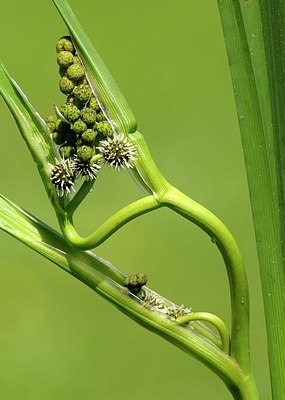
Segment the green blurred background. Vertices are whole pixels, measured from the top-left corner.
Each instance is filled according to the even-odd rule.
[[[117,81],[137,117],[138,123],[161,170],[169,180],[193,198],[210,209],[228,225],[239,243],[248,270],[251,298],[252,363],[261,399],[268,400],[270,396],[264,321],[255,243],[241,146],[227,62],[217,6],[213,1],[130,0],[116,1],[70,0],[71,5]],[[15,240],[1,232],[0,276],[0,398],[4,400],[24,400],[159,399],[232,399],[220,380],[204,366],[159,337],[138,326],[85,286]],[[197,310],[215,313],[228,322],[230,318],[229,293],[225,269],[216,248],[198,228],[167,210],[159,210],[130,223],[97,249],[96,253],[112,262],[128,274],[143,270],[149,275],[149,287],[175,302]],[[67,32],[51,0],[26,0],[22,2],[12,0],[1,2],[0,44],[2,61],[42,116],[52,113],[52,103],[62,104],[64,100],[58,89],[58,76],[54,46],[57,39]],[[0,161],[1,193],[56,228],[57,223],[32,160],[4,103],[0,101],[1,155]],[[77,224],[83,235],[88,233],[116,209],[141,196],[127,173],[118,173],[105,169],[100,175],[95,189],[78,213]]]

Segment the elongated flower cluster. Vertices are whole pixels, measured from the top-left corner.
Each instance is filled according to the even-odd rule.
[[[55,107],[56,114],[50,116],[45,120],[50,130],[52,138],[55,144],[59,146],[59,152],[62,159],[51,170],[51,179],[59,194],[63,195],[73,187],[77,178],[81,176],[88,180],[96,180],[100,168],[99,159],[117,169],[132,167],[136,152],[134,147],[125,136],[114,132],[98,102],[87,80],[84,68],[70,37],[64,36],[57,42],[56,47],[60,78],[59,89],[66,97],[65,103],[59,108]]]
[[[144,307],[153,309],[165,315],[172,320],[175,320],[180,317],[190,314],[193,310],[190,308],[186,308],[183,304],[180,306],[175,305],[174,303],[166,304],[165,300],[162,297],[155,293],[147,293],[143,299],[142,298],[141,302]]]

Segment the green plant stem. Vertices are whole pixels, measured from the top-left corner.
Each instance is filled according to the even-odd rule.
[[[222,342],[220,337],[221,336],[216,333],[215,333],[205,325],[199,321],[193,321],[195,322],[191,322],[191,328],[195,329],[198,332],[206,338],[213,342],[215,345],[221,349],[222,349]]]
[[[152,195],[138,200],[121,209],[111,217],[91,234],[85,238],[79,236],[74,227],[72,216],[68,213],[62,214],[58,214],[58,219],[63,233],[70,244],[81,249],[89,249],[97,247],[107,239],[111,235],[128,222],[137,217],[161,207],[161,206]]]
[[[215,346],[191,330],[157,312],[152,311],[142,306],[137,298],[105,275],[101,271],[108,270],[111,266],[98,256],[92,265],[85,259],[85,252],[78,249],[70,248],[60,235],[41,222],[0,196],[0,228],[47,258],[84,283],[106,299],[115,305],[123,312],[134,320],[148,329],[158,334],[187,353],[192,355],[207,365],[220,377],[237,400],[257,400],[258,396],[251,376],[243,372],[234,359],[227,355]]]
[[[69,214],[69,215],[73,215],[76,210],[81,203],[88,194],[94,185],[94,181],[88,180],[90,181],[84,181],[72,199],[68,204],[65,209],[65,212]]]
[[[189,314],[178,318],[177,317],[177,322],[180,322],[186,324],[193,321],[199,321],[197,320],[209,322],[211,324],[217,329],[221,338],[222,344],[222,350],[227,354],[229,354],[230,346],[230,339],[228,331],[223,321],[215,315],[210,313],[204,312],[193,312]]]
[[[230,287],[232,311],[231,350],[231,354],[246,372],[250,372],[249,337],[249,299],[247,278],[241,255],[238,247],[232,235],[225,225],[212,213],[168,183],[162,175],[155,164],[144,140],[140,133],[138,132],[129,136],[137,149],[137,160],[135,166],[141,178],[152,191],[158,202],[162,205],[170,208],[203,229],[217,246],[221,253],[226,266]]]
[[[250,370],[249,347],[249,300],[247,278],[240,252],[238,247],[232,235],[223,223],[213,214],[205,208],[175,188],[173,188],[165,195],[161,201],[163,204],[169,207],[200,227],[210,236],[212,241],[217,245],[223,257],[227,270],[229,280],[231,297],[232,311],[231,354],[246,372]]]
[[[234,90],[248,180],[259,260],[265,310],[273,399],[283,400],[285,396],[285,324],[285,305],[284,296],[285,292],[284,245],[284,129],[285,116],[284,109],[285,67],[284,46],[285,28],[285,12],[284,1],[238,1],[227,0],[219,2],[219,7]]]

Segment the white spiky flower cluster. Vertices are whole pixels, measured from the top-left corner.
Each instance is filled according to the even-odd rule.
[[[95,180],[97,177],[101,167],[98,163],[86,162],[82,161],[81,159],[76,156],[73,159],[73,168],[76,173],[76,175],[79,175],[86,178],[88,181]]]
[[[74,155],[67,158],[63,158],[55,165],[51,166],[51,180],[56,189],[59,196],[62,196],[74,189],[76,179],[81,176],[90,181],[96,179],[101,168],[100,161],[92,162],[92,159],[84,159],[78,155]],[[136,148],[123,134],[119,134],[101,141],[99,146],[97,148],[98,154],[101,155],[105,162],[116,169],[127,168],[132,168],[135,160]],[[87,147],[87,146],[83,146],[80,148]]]
[[[167,315],[171,318],[169,319],[175,320],[180,317],[190,314],[193,311],[189,308],[185,308],[183,304],[180,306],[178,306],[174,305],[170,307],[167,307]]]
[[[68,159],[61,159],[56,165],[52,166],[51,172],[50,174],[51,180],[59,196],[63,196],[67,191],[69,194],[72,189],[74,192],[74,187],[76,176],[73,166],[72,160]]]
[[[148,294],[143,298],[142,303],[142,305],[147,308],[154,308],[160,310],[162,313],[165,308],[165,304],[163,302],[163,298],[157,295],[158,294],[150,293],[152,294]]]
[[[117,169],[124,168],[132,168],[134,163],[136,154],[136,150],[135,146],[131,143],[125,135],[121,134],[117,134],[112,137],[108,137],[106,140],[102,140],[99,144],[98,149],[102,155],[106,163],[113,167]]]
[[[148,308],[152,308],[164,314],[170,318],[171,320],[175,320],[180,317],[190,314],[193,310],[190,308],[185,308],[183,304],[180,306],[173,304],[170,306],[167,305],[162,297],[154,293],[149,293],[151,294],[146,294],[146,295],[141,302],[144,307]]]

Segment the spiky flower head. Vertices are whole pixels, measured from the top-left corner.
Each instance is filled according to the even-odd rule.
[[[163,298],[158,295],[154,293],[148,293],[142,300],[142,305],[147,308],[154,308],[160,311],[161,312],[165,313],[166,307],[166,306],[163,301]]]
[[[180,317],[190,314],[192,311],[193,310],[189,308],[185,308],[183,304],[180,306],[174,305],[170,307],[167,307],[167,314],[170,318],[171,320],[175,320]]]
[[[74,190],[74,187],[76,176],[73,165],[73,162],[69,159],[61,159],[57,164],[52,167],[50,175],[51,180],[59,196],[63,196],[66,192],[68,193],[72,190]]]
[[[136,149],[134,145],[122,134],[117,134],[112,137],[108,137],[107,139],[100,142],[98,149],[102,155],[106,163],[117,169],[124,168],[132,168],[135,160],[136,153]]]
[[[87,161],[83,161],[77,156],[75,156],[73,160],[73,168],[75,171],[77,175],[81,176],[86,178],[86,180],[96,180],[98,174],[101,167],[97,162]]]

